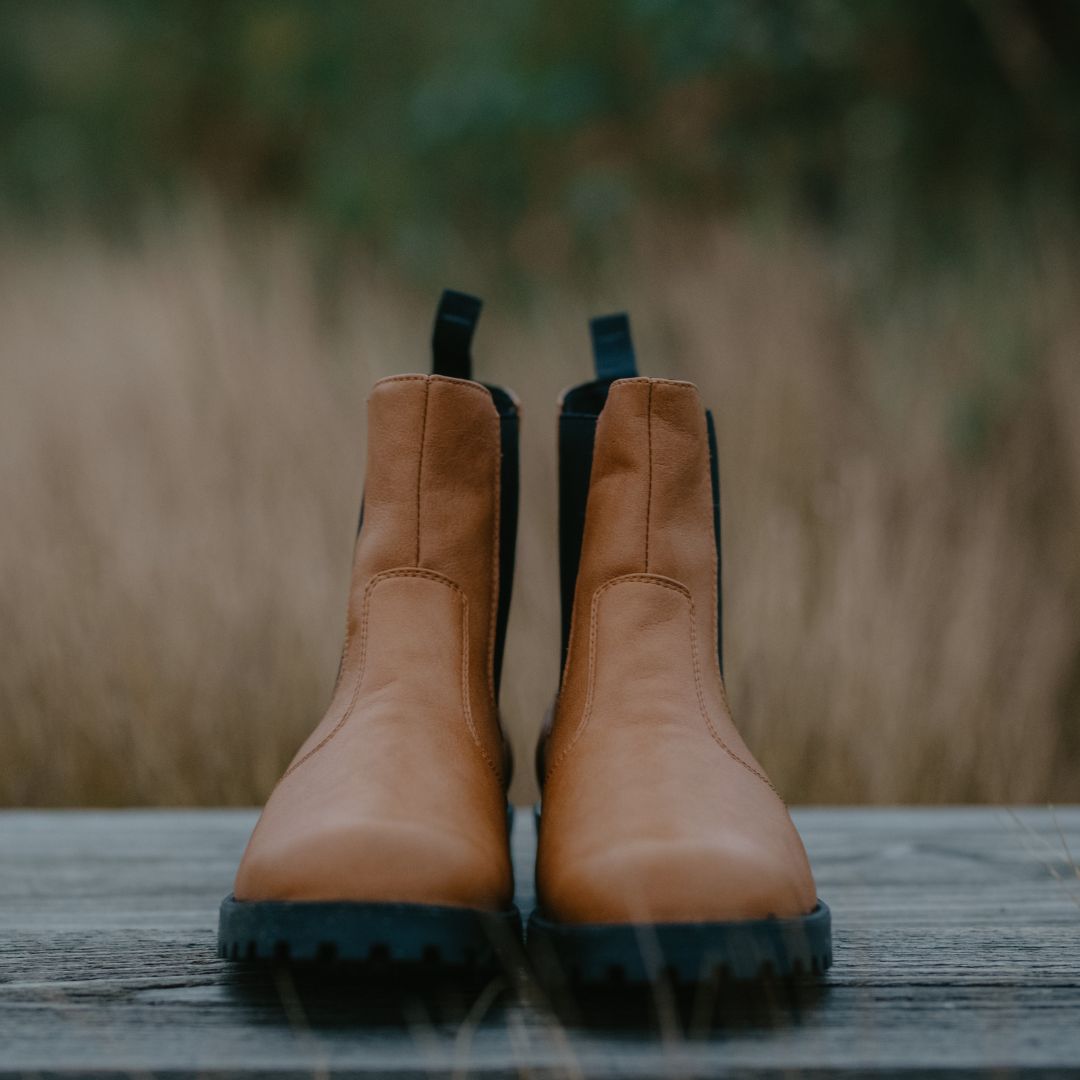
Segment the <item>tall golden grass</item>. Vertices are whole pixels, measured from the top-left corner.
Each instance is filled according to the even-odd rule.
[[[796,234],[765,240],[729,226],[696,227],[643,225],[614,268],[584,291],[595,310],[630,307],[646,371],[697,380],[717,414],[724,502],[726,665],[737,722],[782,791],[793,801],[1037,801],[1080,797],[1080,310],[1074,306],[1080,274],[1065,242],[1036,245],[1016,259],[989,254],[966,276],[938,273],[933,284],[867,289],[856,252],[841,257]],[[241,229],[201,211],[179,223],[147,225],[137,245],[114,246],[71,230],[45,241],[8,236],[0,250],[0,492],[4,501],[0,537],[0,802],[7,804],[246,804],[261,800],[326,703],[335,673],[361,482],[365,391],[380,375],[426,367],[432,300],[364,266],[328,300],[301,227]],[[480,376],[514,386],[525,402],[523,497],[518,564],[502,703],[519,764],[515,798],[532,796],[531,746],[558,673],[553,402],[560,387],[587,376],[586,300],[552,283],[523,306],[488,305],[476,344]]]

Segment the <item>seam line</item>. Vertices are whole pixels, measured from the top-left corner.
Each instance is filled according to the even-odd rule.
[[[591,717],[596,674],[596,644],[599,626],[599,604],[604,593],[614,586],[630,582],[643,582],[656,585],[673,590],[689,597],[685,587],[671,580],[645,574],[627,574],[608,580],[595,591],[590,606],[590,627],[588,649],[588,661],[586,691],[586,698],[581,717],[568,742],[554,760],[545,776],[545,783],[550,780],[557,768],[568,756],[587,726]]]
[[[691,656],[694,675],[695,691],[701,717],[711,737],[731,759],[768,787],[783,805],[783,799],[769,778],[734,751],[721,736],[712,719],[705,698],[699,656],[695,605],[690,591],[680,583],[654,575],[642,574],[632,574],[609,580],[594,593],[591,608],[591,620],[589,647],[589,667],[585,702],[582,715],[568,742],[552,763],[544,779],[546,784],[572,751],[587,727],[591,718],[594,702],[596,654],[599,620],[599,604],[602,594],[615,585],[631,582],[639,582],[660,586],[676,592],[685,598],[689,606]],[[722,703],[727,706],[726,696],[721,689]]]
[[[416,494],[416,537],[414,565],[420,566],[421,540],[421,495],[422,473],[426,427],[430,394],[430,380],[426,380],[419,449],[417,471]]]
[[[353,715],[358,701],[366,670],[370,601],[371,595],[377,585],[387,580],[405,578],[423,578],[449,587],[460,599],[462,607],[462,659],[461,670],[462,706],[466,727],[480,756],[499,782],[503,782],[502,773],[483,745],[472,712],[468,683],[469,657],[469,621],[468,598],[459,585],[438,573],[417,568],[382,571],[369,580],[364,593],[360,635],[360,651],[357,676],[345,711],[333,728],[313,747],[287,769],[279,781],[279,785],[309,760],[316,755],[342,731]]]
[[[486,683],[493,715],[498,719],[498,704],[495,691],[494,663],[500,590],[503,585],[500,577],[501,569],[501,490],[502,449],[502,419],[497,417],[495,427],[495,443],[497,450],[494,456],[493,483],[493,509],[491,593],[488,629]]]
[[[645,554],[644,567],[645,573],[649,574],[649,543],[651,527],[651,509],[653,478],[652,420],[652,404],[653,384],[649,381],[647,397],[647,432],[648,466],[646,514],[645,529]]]

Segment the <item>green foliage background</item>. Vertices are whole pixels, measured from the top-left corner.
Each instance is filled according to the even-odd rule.
[[[808,218],[822,226],[920,238],[931,251],[956,245],[987,210],[1011,215],[1036,190],[1069,202],[1080,187],[1080,4],[1064,0],[446,0],[4,0],[0,6],[0,194],[8,213],[40,223],[73,216],[121,226],[147,199],[209,189],[236,203],[301,210],[331,238],[357,238],[409,269],[437,272],[467,244],[488,239],[508,262],[555,270],[612,242],[635,209],[659,204],[692,215],[729,213]]]

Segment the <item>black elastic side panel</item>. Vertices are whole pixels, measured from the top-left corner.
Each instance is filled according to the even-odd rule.
[[[636,376],[637,372],[634,351],[630,332],[629,319],[626,312],[596,317],[590,320],[590,327],[597,380],[610,382],[616,379]]]
[[[558,473],[559,495],[559,546],[561,601],[561,668],[565,667],[574,597],[582,544],[598,413],[563,413],[559,418]]]
[[[559,423],[559,537],[562,649],[561,670],[565,668],[574,598],[583,537],[597,421],[613,381],[637,376],[637,368],[628,317],[624,312],[590,319],[590,329],[597,379],[574,387],[565,393]]]
[[[433,374],[463,379],[472,379],[471,344],[473,335],[483,302],[474,296],[446,289],[442,294],[437,310],[432,336]]]
[[[710,460],[710,469],[713,509],[713,521],[717,560],[717,650],[720,671],[723,675],[723,603],[721,537],[721,512],[717,441],[713,416],[710,410],[706,410],[707,429]]]
[[[497,699],[501,683],[501,671],[510,606],[515,562],[519,499],[519,415],[516,405],[510,395],[500,387],[487,386],[500,415],[501,455],[500,481],[499,590],[496,617],[496,634],[494,650],[494,683]]]

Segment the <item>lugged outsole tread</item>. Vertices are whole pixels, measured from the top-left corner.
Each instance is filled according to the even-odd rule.
[[[800,919],[765,919],[738,923],[574,926],[548,921],[535,912],[528,923],[527,951],[542,982],[568,984],[575,987],[610,987],[614,989],[658,982],[687,987],[709,982],[729,985],[791,982],[822,977],[832,964],[831,917],[826,904],[819,902],[814,911]]]
[[[329,902],[242,902],[228,896],[222,903],[219,922],[218,957],[237,962],[324,966],[346,965],[377,971],[397,970],[482,972],[504,967],[504,958],[520,952],[521,922],[516,909],[495,913],[420,905]]]

